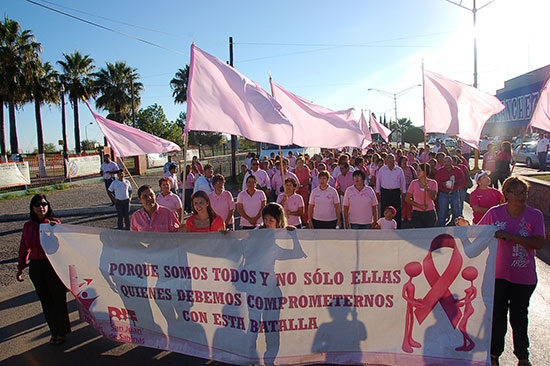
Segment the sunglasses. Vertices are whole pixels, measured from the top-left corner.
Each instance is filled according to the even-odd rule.
[[[42,207],[47,207],[48,205],[48,203],[46,202],[37,202],[33,204],[33,207],[37,207],[35,208]]]

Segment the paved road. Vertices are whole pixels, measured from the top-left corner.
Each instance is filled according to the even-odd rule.
[[[78,364],[79,366],[98,365],[156,364],[161,365],[197,365],[216,364],[210,361],[164,351],[118,343],[104,338],[90,326],[80,321],[77,312],[74,298],[68,293],[70,316],[73,331],[67,339],[67,343],[61,346],[52,346],[46,343],[49,338],[48,329],[43,317],[38,299],[28,278],[22,283],[16,282],[14,276],[21,229],[26,219],[21,218],[6,222],[7,215],[28,213],[29,197],[0,202],[0,209],[4,214],[0,218],[0,365],[70,365]],[[48,194],[49,198],[57,211],[67,213],[62,219],[63,223],[79,224],[100,227],[116,227],[116,217],[114,208],[109,207],[102,183],[95,183],[80,186]],[[537,258],[539,283],[531,301],[530,314],[531,361],[533,365],[550,366],[550,334],[548,316],[550,308],[550,258],[548,250],[542,253],[546,263]],[[511,339],[509,331],[506,351],[501,361],[501,365],[515,365],[517,361],[511,352]],[[136,178],[138,185],[147,183],[155,187],[160,174]],[[471,218],[471,212],[467,204],[465,216]],[[90,215],[89,208],[102,213]],[[529,171],[521,167],[518,172]],[[547,232],[550,226],[547,221]]]

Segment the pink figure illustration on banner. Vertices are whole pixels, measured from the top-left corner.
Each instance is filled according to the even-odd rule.
[[[410,262],[405,267],[405,272],[410,277],[403,287],[402,296],[407,302],[407,307],[405,319],[405,328],[402,346],[402,351],[409,353],[414,352],[412,347],[419,348],[423,346],[412,338],[412,334],[414,322],[414,317],[413,308],[420,308],[424,306],[421,300],[415,298],[415,287],[412,282],[413,278],[418,276],[422,271],[422,265],[418,262]]]
[[[429,252],[423,261],[423,266],[424,274],[431,288],[422,301],[424,307],[420,308],[416,308],[415,313],[418,323],[421,324],[439,301],[453,327],[456,328],[462,314],[456,302],[456,300],[449,290],[450,286],[455,280],[460,272],[463,262],[462,256],[457,248],[455,239],[450,234],[441,234],[434,238],[431,243]],[[435,266],[432,256],[432,252],[444,247],[451,248],[453,251],[449,263],[441,276]]]
[[[93,280],[91,279],[83,279],[84,282],[80,282],[77,274],[75,265],[69,265],[70,286],[70,290],[75,297],[84,308],[88,311],[93,303],[97,297],[90,297],[89,291],[84,291],[84,288],[88,286]]]
[[[458,325],[458,328],[463,335],[464,343],[462,346],[456,348],[455,350],[460,351],[468,351],[472,350],[475,346],[475,344],[466,331],[468,320],[474,312],[472,302],[477,295],[477,290],[473,283],[473,282],[478,276],[478,272],[476,268],[471,266],[465,268],[462,272],[462,276],[465,280],[470,281],[470,286],[465,290],[465,294],[464,298],[457,300],[456,302],[459,307],[464,307],[464,313]]]

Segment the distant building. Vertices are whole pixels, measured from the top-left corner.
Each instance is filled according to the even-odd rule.
[[[497,90],[496,95],[506,107],[504,110],[490,119],[485,126],[482,135],[498,136],[502,139],[520,135],[524,128],[529,122],[535,107],[539,93],[546,79],[550,74],[550,65],[548,65],[506,81],[504,88]]]

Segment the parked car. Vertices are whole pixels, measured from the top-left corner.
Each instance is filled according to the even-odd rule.
[[[525,164],[528,168],[538,168],[539,164],[538,157],[536,151],[537,142],[529,142],[523,144],[520,152],[517,158],[517,162]],[[519,150],[519,145],[513,149],[514,158]],[[547,154],[547,166],[550,166],[550,154]]]

